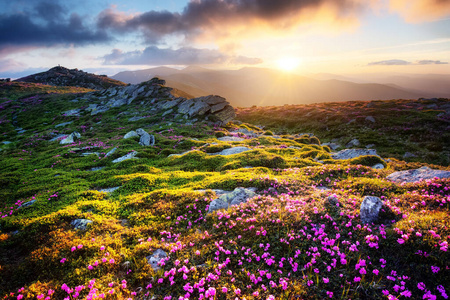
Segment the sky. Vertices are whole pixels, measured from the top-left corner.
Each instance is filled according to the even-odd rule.
[[[179,68],[191,65],[197,65],[213,69],[236,69],[244,67],[277,68],[288,72],[345,74],[372,73],[450,74],[450,0],[189,0],[13,0],[0,0],[0,78],[9,77],[15,78],[46,70],[57,65],[102,74],[113,75],[122,70],[135,70],[164,65]]]

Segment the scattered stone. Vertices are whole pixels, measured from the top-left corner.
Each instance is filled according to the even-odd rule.
[[[22,208],[28,207],[32,205],[36,202],[36,200],[32,200],[30,201],[29,201],[25,203],[20,206]]]
[[[216,138],[220,141],[231,142],[238,142],[246,140],[243,138],[231,136],[225,136],[223,137]]]
[[[377,164],[371,167],[374,169],[384,169],[384,165],[380,163]]]
[[[247,202],[248,199],[256,196],[255,189],[247,188],[236,188],[233,192],[224,194],[219,197],[211,202],[208,209],[208,214],[216,210],[223,209],[227,209],[231,206],[236,205]]]
[[[145,118],[146,117],[134,116],[136,117],[132,117],[127,120],[133,122],[134,121],[138,121]]]
[[[66,111],[62,113],[65,116],[80,116],[81,109],[77,108],[78,109],[74,109]]]
[[[114,187],[97,190],[100,192],[109,193],[111,193],[120,188],[120,186],[116,187]]]
[[[375,147],[375,144],[369,144],[365,146],[365,148],[370,149]]]
[[[329,143],[323,143],[322,146],[329,146],[331,150],[335,150],[341,147],[342,146],[336,143],[331,142]]]
[[[153,146],[155,143],[155,139],[153,135],[151,135],[141,128],[140,128],[136,130],[136,132],[140,137],[140,139],[139,144],[143,146]]]
[[[328,197],[327,197],[326,201],[329,205],[336,206],[339,202],[339,200],[336,195],[332,195]]]
[[[81,134],[75,131],[75,132],[72,133],[64,139],[63,138],[60,142],[60,144],[70,144],[74,143],[76,137],[77,138],[81,138]]]
[[[105,168],[104,166],[100,167],[94,167],[89,170],[91,171],[97,171],[101,170]]]
[[[378,215],[383,203],[379,197],[369,196],[365,196],[361,204],[360,209],[360,217],[362,222],[366,224],[368,223],[372,223],[378,220]]]
[[[403,171],[394,172],[385,178],[391,181],[398,183],[404,183],[415,182],[428,179],[432,179],[436,177],[439,178],[450,178],[450,171],[429,169],[429,167],[420,167],[422,168]]]
[[[238,154],[243,152],[252,150],[251,148],[243,147],[235,147],[231,148],[225,149],[220,152],[214,153],[209,154],[211,155],[225,155],[223,156]]]
[[[331,155],[332,158],[335,159],[340,160],[356,158],[357,157],[367,155],[373,155],[378,156],[375,149],[345,149]]]
[[[133,159],[138,153],[137,151],[133,151],[123,156],[112,161],[114,163],[118,163],[124,161],[124,160]]]
[[[358,139],[353,139],[348,143],[347,143],[346,147],[348,148],[352,147],[356,147],[360,145],[360,143]]]
[[[3,141],[2,143],[5,145],[11,144],[13,142],[7,141]]]
[[[71,222],[71,225],[74,226],[74,229],[79,230],[86,230],[88,225],[89,224],[93,223],[93,221],[86,219],[76,219]]]
[[[55,125],[55,128],[62,127],[73,123],[73,121],[68,121],[70,122],[66,122]]]
[[[206,112],[210,110],[210,106],[206,103],[201,101],[195,101],[193,105],[190,108],[187,114],[190,118],[191,118],[195,116],[201,116],[205,114]]]
[[[405,152],[405,155],[404,153],[403,158],[413,158],[418,156],[410,152]]]
[[[365,118],[365,122],[366,121],[370,122],[375,123],[375,120],[373,116],[368,116]]]
[[[139,136],[136,131],[129,131],[129,132],[125,134],[123,138],[126,139],[134,137],[138,137]]]
[[[157,271],[161,269],[161,268],[159,265],[160,262],[168,256],[166,252],[161,249],[156,249],[152,254],[152,255],[146,257],[147,260],[149,264],[150,264],[154,271]]]
[[[49,140],[51,142],[52,142],[67,136],[68,135],[62,134],[60,134],[55,137]]]
[[[116,147],[114,147],[114,148],[107,152],[104,157],[106,157],[104,158],[108,157],[114,153],[115,153],[118,148]]]

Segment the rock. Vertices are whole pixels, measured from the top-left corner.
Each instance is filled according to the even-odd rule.
[[[81,109],[77,108],[78,109],[74,109],[66,111],[62,113],[65,116],[80,116]]]
[[[225,149],[220,152],[214,153],[209,154],[212,155],[225,155],[223,156],[229,155],[238,154],[243,152],[252,150],[252,149],[245,147],[235,147],[231,148]]]
[[[2,143],[5,145],[11,144],[13,142],[9,141],[3,141]]]
[[[370,122],[375,123],[375,120],[373,116],[368,116],[365,118],[365,122],[366,121]]]
[[[93,223],[93,221],[86,219],[76,219],[71,222],[71,225],[74,226],[74,229],[79,230],[86,230],[88,225],[89,224]]]
[[[170,114],[174,112],[173,109],[170,109],[166,111],[162,114],[162,118],[163,117]]]
[[[116,187],[108,188],[97,190],[100,192],[111,193],[120,188],[120,186]]]
[[[57,135],[56,137],[54,137],[48,141],[52,142],[67,136],[68,135],[61,134]]]
[[[68,121],[70,122],[66,122],[55,125],[55,128],[62,127],[73,123],[73,121]]]
[[[225,102],[223,103],[219,103],[212,106],[211,107],[210,109],[211,113],[215,113],[225,108],[228,104],[229,103]]]
[[[140,139],[139,144],[143,146],[153,146],[155,143],[155,139],[153,135],[151,135],[141,128],[140,128],[136,130],[136,132],[140,137]]]
[[[193,99],[189,99],[184,101],[178,106],[178,112],[185,115],[186,114],[189,112],[191,106],[194,105],[194,101]]]
[[[172,108],[178,105],[178,104],[183,100],[179,98],[174,100],[163,102],[162,103],[158,105],[158,109],[167,110]]]
[[[405,155],[404,153],[403,158],[413,158],[418,156],[410,152],[405,152]]]
[[[346,147],[348,148],[352,147],[356,147],[360,145],[360,143],[358,139],[353,139],[348,143],[347,143]]]
[[[374,222],[378,220],[378,215],[383,203],[380,198],[372,196],[365,196],[362,203],[361,202],[360,210],[360,214],[361,222],[365,223],[365,224]]]
[[[210,96],[205,96],[197,98],[196,99],[200,100],[212,106],[222,103],[227,103],[226,99],[222,97],[215,95],[208,95]]]
[[[106,105],[110,107],[119,107],[127,104],[129,100],[122,98],[119,99],[113,99],[109,100],[107,104]]]
[[[91,171],[97,171],[101,170],[105,168],[104,166],[100,167],[94,167],[89,170]]]
[[[225,125],[236,117],[236,112],[235,114],[234,108],[229,105],[226,105],[224,109],[213,114],[214,118],[215,119],[223,125]]]
[[[329,149],[335,150],[339,148],[340,147],[341,147],[340,145],[336,143],[331,142],[329,143],[323,143],[322,146],[328,146],[331,148]]]
[[[112,161],[114,163],[118,163],[124,161],[124,160],[133,159],[138,153],[137,151],[133,151],[123,156]]]
[[[431,169],[427,167],[422,167],[418,169],[394,172],[385,178],[391,181],[398,183],[402,183],[415,182],[428,179],[432,179],[436,177],[439,178],[450,178],[450,171],[441,170],[437,170]]]
[[[374,169],[384,169],[384,165],[380,163],[377,164],[371,167]]]
[[[138,137],[139,136],[136,131],[129,131],[129,132],[125,134],[123,138],[126,139],[134,137]]]
[[[345,149],[331,155],[332,159],[350,159],[366,155],[374,155],[378,156],[375,149]]]
[[[109,151],[105,154],[105,158],[111,155],[115,152],[117,152],[115,151],[119,148],[115,147]]]
[[[369,144],[364,147],[368,149],[370,148],[374,148],[375,146],[375,144]]]
[[[25,203],[24,203],[19,207],[22,208],[28,207],[32,205],[36,202],[36,200],[32,200],[30,201],[29,201]]]
[[[134,116],[136,117],[132,117],[128,119],[128,121],[133,122],[134,121],[138,121],[145,118],[146,117]]]
[[[161,249],[156,249],[152,254],[152,255],[146,257],[147,260],[149,264],[150,264],[154,271],[157,271],[161,269],[161,267],[157,264],[160,262],[168,256],[166,252]]]
[[[60,142],[60,144],[70,144],[74,143],[76,137],[77,138],[81,138],[81,134],[77,132],[74,132],[72,133],[64,139],[63,138]]]
[[[227,209],[233,205],[238,205],[247,202],[248,199],[256,196],[255,189],[249,188],[236,188],[233,192],[224,194],[219,197],[211,202],[208,209],[208,213],[212,212],[219,209]]]
[[[191,118],[195,116],[201,116],[205,114],[206,112],[210,110],[210,106],[208,104],[201,101],[196,101],[193,103],[195,104],[190,107],[188,112],[187,115]]]
[[[220,141],[233,142],[238,142],[243,141],[246,139],[232,136],[223,136],[225,137],[216,138]]]
[[[328,197],[327,197],[326,201],[329,205],[334,206],[336,206],[339,202],[339,201],[336,195],[332,195]]]

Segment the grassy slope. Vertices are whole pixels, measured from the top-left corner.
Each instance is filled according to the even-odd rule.
[[[232,143],[221,142],[216,139],[240,128],[258,130],[250,124],[229,124],[227,128],[211,127],[204,124],[188,125],[169,123],[157,115],[133,123],[116,108],[102,115],[74,117],[62,116],[61,112],[84,104],[71,102],[80,90],[67,89],[63,95],[41,94],[30,100],[29,90],[19,86],[12,97],[0,100],[1,140],[13,142],[4,146],[0,155],[0,296],[6,299],[47,297],[51,299],[90,298],[103,294],[109,299],[137,298],[176,299],[189,293],[192,300],[215,292],[215,299],[267,299],[272,295],[277,299],[323,299],[331,296],[337,299],[378,299],[412,292],[412,298],[419,299],[428,291],[442,300],[441,287],[450,282],[448,246],[450,219],[448,212],[449,180],[433,180],[418,184],[399,185],[388,182],[383,178],[395,170],[426,165],[392,160],[383,171],[368,167],[379,161],[373,156],[346,162],[329,159],[329,148],[318,145],[316,138],[285,136],[275,138],[269,134]],[[207,215],[207,206],[214,196],[212,190],[203,194],[199,189],[233,189],[240,186],[257,187],[262,195],[241,206]],[[359,219],[359,206],[364,195],[377,195],[386,202],[379,225],[362,225]],[[156,136],[156,147],[141,147],[136,139],[121,139],[127,131],[142,127]],[[154,272],[147,263],[145,257],[160,248],[171,254],[162,271]],[[70,133],[75,130],[83,135],[78,145],[62,145],[46,140],[58,133]],[[237,145],[251,147],[251,151],[232,156],[211,156],[207,154]],[[86,231],[75,231],[69,223],[78,217],[95,221]],[[132,150],[137,150],[139,159],[113,164],[112,160]],[[103,154],[80,157],[74,147],[90,147]],[[330,206],[325,199],[333,193],[339,200],[339,207]],[[110,194],[96,190],[116,186],[122,187]],[[198,150],[179,157],[167,156],[192,149]],[[115,146],[119,149],[110,157],[104,158],[104,154]],[[31,207],[19,208],[21,203],[37,200]],[[67,121],[74,121],[65,127],[54,126]],[[20,134],[14,129],[18,126],[28,131]],[[89,169],[100,166],[106,167],[98,172]],[[325,186],[332,189],[323,191],[314,186]],[[140,110],[136,103],[130,110]],[[12,124],[12,116],[16,116],[16,125]],[[325,164],[317,163],[314,159],[324,160]]]

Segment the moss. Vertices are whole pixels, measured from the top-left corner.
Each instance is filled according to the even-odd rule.
[[[387,166],[386,162],[380,157],[379,156],[371,155],[364,155],[366,156],[355,157],[357,158],[350,159],[350,163],[353,164],[358,165],[358,164],[366,166],[373,166],[377,164],[381,164],[385,167]]]

